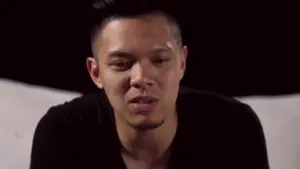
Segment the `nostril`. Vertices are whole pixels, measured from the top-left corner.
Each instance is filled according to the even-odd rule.
[[[135,87],[133,88],[144,89],[148,88],[154,85],[151,83],[136,83],[131,86]]]
[[[143,87],[139,84],[133,84],[134,89],[135,88],[138,88],[139,89]]]

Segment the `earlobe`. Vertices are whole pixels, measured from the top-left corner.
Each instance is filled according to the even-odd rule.
[[[88,57],[86,63],[89,74],[94,84],[99,88],[103,88],[103,86],[100,75],[99,71],[99,67],[97,63],[95,58],[91,57]]]
[[[181,70],[181,75],[180,80],[182,80],[184,76],[185,72],[184,70]]]
[[[182,51],[182,53],[181,54],[183,59],[186,60],[188,55],[188,50],[187,46],[183,46]]]
[[[186,61],[188,53],[188,51],[187,46],[184,46],[181,51],[182,51],[181,54],[181,80],[183,78],[186,70]]]

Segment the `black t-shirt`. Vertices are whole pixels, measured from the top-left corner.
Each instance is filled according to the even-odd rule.
[[[234,99],[212,93],[185,88],[181,88],[177,100],[177,108],[179,120],[178,128],[172,146],[171,158],[169,162],[169,169],[269,169],[268,161],[266,145],[264,135],[261,124],[256,114],[249,106]],[[30,169],[126,169],[120,153],[121,145],[118,138],[115,127],[113,111],[103,90],[100,90],[93,94],[84,95],[71,101],[57,106],[51,107],[39,122],[35,131],[32,148]]]

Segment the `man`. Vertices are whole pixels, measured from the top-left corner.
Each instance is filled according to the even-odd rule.
[[[52,107],[40,121],[36,129],[33,142],[30,169],[174,169],[207,168],[214,169],[226,168],[235,169],[268,169],[268,162],[264,135],[259,119],[249,106],[232,99],[212,93],[204,92],[180,87],[180,82],[183,77],[186,67],[186,60],[188,53],[187,47],[182,45],[179,24],[165,11],[160,2],[138,3],[143,1],[125,1],[123,5],[120,1],[102,1],[95,5],[100,12],[101,22],[96,22],[92,36],[92,50],[94,56],[87,59],[87,68],[92,80],[99,89],[95,94],[85,95],[64,104]]]

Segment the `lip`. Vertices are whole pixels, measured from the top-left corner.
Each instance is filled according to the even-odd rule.
[[[130,99],[129,103],[132,108],[133,108],[135,112],[141,113],[152,112],[155,108],[156,104],[157,106],[158,99],[152,96],[138,96],[136,97],[135,97],[131,99]],[[141,99],[149,99],[152,101],[148,103],[142,103],[136,102]]]
[[[134,97],[129,100],[129,103],[135,103],[139,100],[142,99],[148,99],[153,101],[157,101],[158,99],[156,97],[148,95],[142,95]]]

